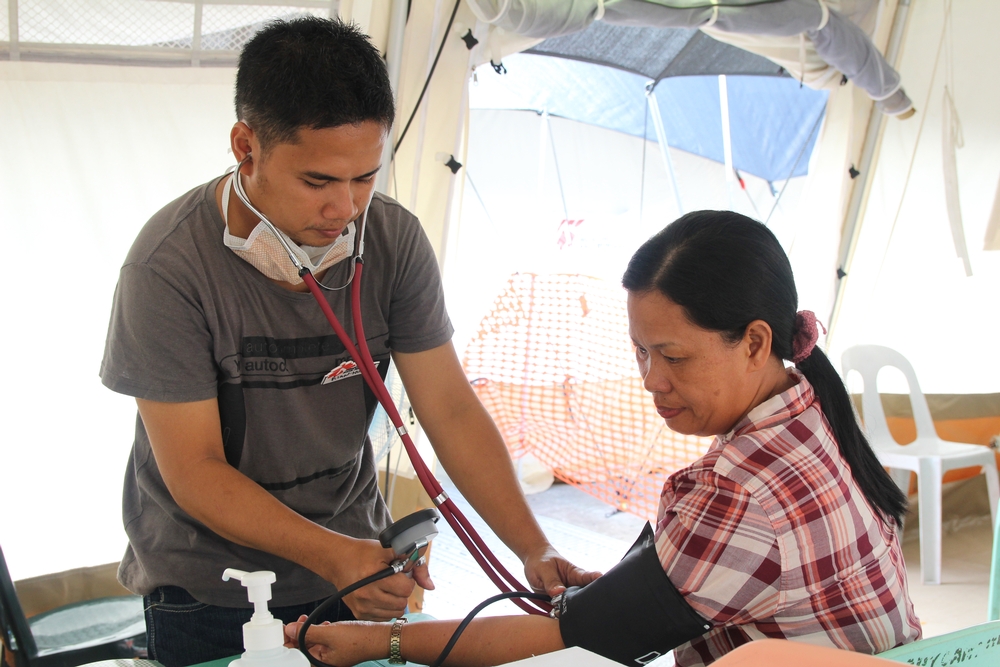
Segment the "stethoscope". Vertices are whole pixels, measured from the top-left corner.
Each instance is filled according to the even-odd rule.
[[[369,352],[362,324],[360,290],[364,264],[364,239],[371,199],[360,217],[357,246],[350,259],[351,267],[347,283],[339,287],[332,288],[321,285],[293,251],[288,242],[268,218],[251,203],[243,187],[240,171],[243,165],[253,158],[249,153],[235,167],[232,180],[234,190],[238,198],[267,228],[279,241],[342,344],[358,367],[364,381],[376,397],[399,435],[419,481],[436,506],[485,573],[502,592],[527,592],[526,588],[504,567],[488,547],[468,520],[446,493],[420,456],[384,383]],[[351,286],[351,311],[357,345],[353,343],[333,312],[322,290],[339,290]],[[513,602],[526,612],[547,615],[551,607],[542,601],[513,598]]]

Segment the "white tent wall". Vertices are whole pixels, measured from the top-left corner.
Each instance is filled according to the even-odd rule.
[[[812,310],[823,320],[833,304],[837,257],[846,198],[851,184],[848,173],[853,155],[861,149],[852,140],[856,134],[854,128],[863,123],[871,102],[852,87],[840,87],[830,91],[822,127],[811,158],[803,193],[799,200],[794,217],[796,231],[794,244],[786,247],[792,266],[798,292],[800,309]],[[857,101],[863,102],[860,114],[857,106]]]
[[[1000,61],[1000,46],[993,28],[1000,23],[1000,4],[987,1],[953,3],[950,35],[944,34],[946,1],[914,1],[899,69],[918,108],[918,116],[902,123],[890,121],[885,128],[867,202],[862,211],[862,229],[847,282],[843,308],[832,343],[831,358],[838,364],[841,351],[850,345],[866,343],[882,344],[900,350],[914,365],[925,393],[988,393],[1000,390],[1000,357],[993,352],[993,340],[1000,328],[996,291],[1000,280],[1000,253],[984,251],[982,244],[1000,173],[1000,94],[987,64]],[[942,95],[949,76],[946,66],[949,46],[953,60],[953,95],[964,132],[965,147],[956,151],[962,210],[973,273],[967,278],[952,240],[947,216],[942,165]],[[906,392],[904,383],[889,381],[881,391]],[[943,36],[954,40],[945,42],[937,61],[938,46]]]
[[[824,323],[831,311],[836,297],[836,276],[839,248],[849,202],[853,189],[863,183],[850,177],[850,168],[860,164],[870,114],[878,113],[868,95],[852,85],[839,85],[839,81],[833,80],[827,87],[830,93],[822,129],[812,155],[805,191],[800,201],[796,218],[802,229],[789,253],[799,294],[799,309],[813,310]],[[874,44],[884,53],[889,42],[895,13],[899,9],[897,0],[884,0],[880,5],[872,37]],[[883,123],[902,123],[896,119],[883,119]]]
[[[145,67],[0,61],[0,210],[6,235],[3,304],[7,324],[0,338],[8,353],[8,377],[18,378],[4,389],[2,439],[5,482],[0,488],[0,505],[9,509],[0,527],[0,541],[14,579],[119,560],[126,545],[120,515],[121,484],[134,431],[135,401],[104,389],[97,377],[118,270],[139,228],[163,205],[232,165],[227,138],[235,118],[232,106],[234,68]],[[401,200],[420,215],[436,250],[442,252],[452,174],[435,156],[440,152],[461,154],[470,54],[457,33],[449,39],[428,93],[394,170]],[[405,56],[400,90],[398,131],[416,102],[454,4],[452,0],[413,3],[406,36]],[[358,20],[382,49],[387,42],[390,0],[344,0],[341,8],[346,18]],[[463,3],[454,30],[476,23]]]
[[[134,425],[134,402],[102,388],[97,377],[113,290],[121,262],[139,227],[162,205],[230,165],[227,136],[232,123],[232,69],[150,68],[0,62],[0,209],[7,240],[3,267],[5,328],[0,335],[8,353],[8,387],[4,392],[3,459],[6,474],[0,501],[9,510],[0,528],[0,538],[15,578],[117,560],[125,543],[120,521],[121,483]],[[965,128],[966,146],[957,153],[963,208],[975,276],[965,279],[948,234],[940,169],[941,70],[928,106],[924,102],[943,18],[940,0],[915,0],[901,68],[906,86],[927,119],[903,210],[881,274],[881,261],[921,116],[902,122],[888,120],[850,280],[833,352],[855,342],[883,342],[898,348],[914,362],[929,391],[996,391],[1000,359],[979,353],[998,329],[995,295],[1000,255],[980,251],[1000,168],[999,89],[990,85],[987,63],[997,62],[1000,46],[990,31],[1000,20],[1000,5],[985,0],[955,4],[955,100]],[[465,163],[469,117],[467,87],[473,65],[527,46],[530,42],[488,31],[462,2],[426,97],[397,156],[388,192],[419,215],[440,257],[447,262],[461,206],[473,206],[462,172],[454,176],[437,157],[444,153]],[[803,305],[823,317],[830,311],[838,238],[850,187],[847,167],[858,160],[870,103],[848,86],[834,91],[798,209],[798,228],[791,251]],[[454,0],[413,1],[405,36],[395,136],[412,113],[454,6]],[[386,44],[391,0],[341,0],[342,13],[362,21],[380,48]],[[470,52],[458,37],[471,27],[482,43]],[[59,264],[54,243],[67,244],[69,262]],[[889,21],[884,21],[876,43],[885,45]],[[461,275],[460,263],[446,277]]]
[[[469,67],[469,51],[456,34],[443,38],[454,4],[452,0],[437,0],[412,5],[405,33],[404,51],[398,98],[397,120],[390,138],[396,144],[415,107],[440,44],[444,40],[444,48],[423,100],[398,151],[390,178],[389,193],[419,217],[441,260],[446,230],[446,213],[449,207],[449,193],[454,177],[437,154],[456,155],[463,160],[462,134],[467,108],[464,102],[464,83]],[[457,33],[457,27],[474,25],[465,14],[469,10],[461,5],[451,33]]]
[[[138,230],[156,210],[191,188],[221,173],[233,161],[228,153],[228,133],[233,122],[232,95],[234,69],[148,68],[0,61],[0,206],[5,241],[2,265],[4,327],[0,328],[0,344],[6,352],[2,429],[4,482],[0,487],[0,506],[5,507],[0,539],[14,579],[119,560],[126,540],[120,519],[121,484],[134,431],[135,401],[105,389],[97,377],[118,270]]]

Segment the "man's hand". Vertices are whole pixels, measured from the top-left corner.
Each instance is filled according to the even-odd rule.
[[[552,546],[548,545],[532,553],[526,558],[524,567],[529,586],[536,592],[544,592],[551,596],[561,593],[569,586],[585,586],[601,576],[601,572],[587,571],[572,564],[559,554]]]
[[[435,589],[425,564],[412,570],[409,577],[406,573],[396,574],[369,584],[346,596],[343,600],[358,619],[366,620],[383,621],[402,616],[415,583],[428,590]],[[392,549],[383,548],[377,540],[361,540],[351,539],[347,549],[337,554],[334,565],[337,569],[327,578],[341,590],[388,567],[396,557]]]

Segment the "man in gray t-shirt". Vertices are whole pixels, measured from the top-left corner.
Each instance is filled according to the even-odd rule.
[[[391,521],[377,487],[372,449],[366,435],[377,401],[360,376],[341,365],[351,360],[305,286],[255,214],[232,191],[239,177],[251,203],[315,263],[317,280],[331,288],[349,282],[361,215],[368,208],[361,310],[367,343],[382,375],[393,359],[415,412],[448,474],[506,544],[523,560],[530,585],[554,594],[565,585],[582,585],[596,577],[566,562],[549,544],[524,501],[501,436],[467,382],[454,349],[435,256],[417,220],[394,200],[371,193],[395,111],[384,63],[362,32],[337,21],[301,19],[269,24],[248,43],[241,56],[236,85],[237,122],[231,133],[231,147],[242,168],[189,192],[157,213],[140,232],[123,266],[115,296],[101,376],[108,388],[137,398],[139,417],[124,484],[123,517],[129,542],[118,576],[131,591],[145,596],[151,656],[169,667],[178,667],[242,652],[241,627],[252,612],[243,587],[220,579],[225,567],[276,572],[272,604],[276,616],[288,622],[311,610],[334,591],[385,568],[394,556],[374,538]],[[410,579],[399,573],[350,594],[328,618],[386,620],[401,615],[414,584],[433,586],[424,566]],[[333,313],[351,330],[349,290],[324,292]]]

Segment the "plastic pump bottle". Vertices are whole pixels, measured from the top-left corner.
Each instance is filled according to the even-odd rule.
[[[230,667],[309,667],[308,659],[299,651],[284,646],[283,624],[268,611],[267,603],[271,598],[271,586],[276,580],[276,575],[270,571],[246,572],[230,568],[224,571],[222,578],[225,582],[231,578],[238,579],[248,590],[248,598],[254,605],[255,611],[250,621],[243,626],[244,646],[246,650],[238,660],[232,662]]]

